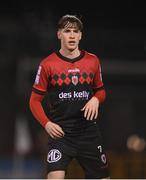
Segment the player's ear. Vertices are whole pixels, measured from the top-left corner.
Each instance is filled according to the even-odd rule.
[[[58,29],[57,34],[58,39],[61,39],[61,33]]]

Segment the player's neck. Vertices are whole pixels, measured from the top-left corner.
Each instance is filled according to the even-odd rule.
[[[78,49],[72,50],[74,51],[65,50],[61,48],[59,51],[61,55],[62,55],[70,59],[76,58],[76,57],[80,56],[80,50]]]

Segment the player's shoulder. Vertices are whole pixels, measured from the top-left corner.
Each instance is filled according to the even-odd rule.
[[[41,60],[40,64],[43,65],[49,64],[53,59],[54,61],[54,59],[56,55],[56,53],[54,52],[52,53],[51,53],[47,56]]]
[[[98,62],[99,60],[99,59],[97,55],[87,51],[85,51],[86,56],[90,58],[92,60]]]

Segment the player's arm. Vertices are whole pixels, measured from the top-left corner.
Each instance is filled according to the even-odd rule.
[[[100,64],[98,64],[98,68],[94,78],[94,85],[93,89],[94,93],[93,97],[89,100],[81,110],[84,111],[84,117],[88,120],[92,120],[97,119],[99,106],[100,103],[104,102],[104,101],[106,97],[106,93],[103,85],[101,73],[101,69]]]
[[[93,97],[86,103],[82,110],[83,112],[84,110],[84,117],[88,120],[98,119],[97,118],[98,114],[99,104],[103,102],[105,100],[106,94],[104,89],[100,90],[97,90]]]
[[[39,122],[46,130],[49,135],[53,138],[59,138],[65,135],[64,134],[64,133],[61,127],[58,125],[52,122],[51,121],[46,115],[43,109],[42,105],[42,101],[44,96],[36,93],[34,92],[32,92],[30,99],[30,107],[31,111],[34,116]]]
[[[31,94],[30,101],[29,100],[30,109],[31,111],[34,116],[45,129],[49,135],[53,138],[58,138],[64,136],[64,133],[61,127],[55,123],[51,122],[51,120],[47,117],[45,113],[42,105],[42,101],[44,97],[47,87],[48,83],[48,79],[46,71],[43,67],[44,66],[39,66],[39,68],[34,85],[33,86],[33,90]]]

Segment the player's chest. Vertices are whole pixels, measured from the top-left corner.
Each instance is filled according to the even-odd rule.
[[[61,63],[55,66],[56,65],[51,66],[50,78],[50,82],[52,85],[56,85],[57,84],[61,86],[63,84],[67,85],[71,84],[76,85],[80,83],[81,84],[85,83],[89,84],[93,83],[93,81],[95,73],[95,68],[92,64],[88,64],[75,62],[76,63]]]

